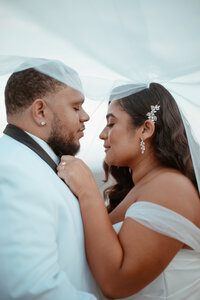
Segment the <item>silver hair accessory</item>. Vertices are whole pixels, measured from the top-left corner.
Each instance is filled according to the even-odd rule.
[[[144,155],[145,147],[145,141],[144,143],[143,138],[139,138],[141,139],[140,146],[142,155],[143,153]]]
[[[156,106],[151,105],[151,111],[146,114],[147,115],[149,120],[151,120],[154,124],[155,122],[156,120],[157,122],[157,117],[155,115],[156,112],[160,110],[160,105],[154,105]]]

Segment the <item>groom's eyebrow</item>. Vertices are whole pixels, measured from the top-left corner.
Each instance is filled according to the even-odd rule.
[[[85,99],[82,99],[80,100],[75,101],[71,104],[76,105],[82,105],[83,104]]]
[[[116,118],[115,115],[114,115],[111,113],[110,113],[106,115],[106,119],[110,118],[108,117],[112,117]]]

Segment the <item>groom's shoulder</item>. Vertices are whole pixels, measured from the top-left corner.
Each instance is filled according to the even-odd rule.
[[[22,143],[20,143],[11,137],[5,134],[3,134],[0,138],[0,153],[5,152],[8,154],[12,154],[10,153],[15,152],[19,149],[19,150],[23,148],[21,146],[20,144]]]
[[[21,162],[22,160],[26,161],[27,160],[33,159],[37,159],[38,155],[34,152],[28,147],[22,143],[5,134],[1,137],[0,138],[0,161],[3,163],[8,163],[13,161],[22,163]]]
[[[36,178],[40,177],[40,173],[44,173],[47,168],[47,175],[50,168],[50,173],[54,173],[52,170],[35,152],[25,145],[6,135],[3,135],[0,139],[0,162],[1,176],[4,176],[9,173],[11,177],[17,176],[19,172],[21,175],[31,177],[37,174]]]

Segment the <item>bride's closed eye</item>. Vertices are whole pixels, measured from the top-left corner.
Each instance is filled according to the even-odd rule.
[[[111,128],[112,126],[113,128],[114,123],[110,123],[106,125],[108,126],[107,127]]]

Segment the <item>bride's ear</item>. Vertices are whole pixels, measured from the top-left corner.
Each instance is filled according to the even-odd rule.
[[[144,140],[151,138],[153,135],[155,130],[155,126],[154,122],[153,122],[150,120],[146,120],[143,125],[142,132],[142,136]]]

